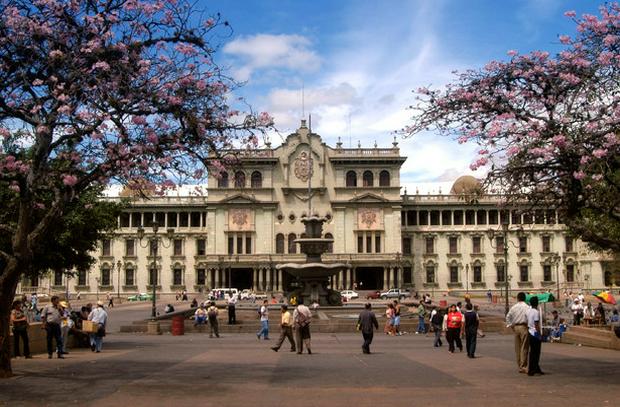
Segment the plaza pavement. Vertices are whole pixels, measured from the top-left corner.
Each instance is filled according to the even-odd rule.
[[[0,405],[5,406],[87,406],[296,406],[483,406],[620,406],[620,352],[615,351],[558,344],[544,344],[541,366],[547,375],[532,377],[517,373],[511,336],[489,334],[478,342],[478,358],[471,360],[463,353],[448,354],[446,345],[436,349],[432,347],[432,338],[419,335],[392,337],[376,334],[371,356],[361,354],[361,336],[354,334],[317,334],[312,337],[313,355],[289,353],[287,342],[277,354],[268,348],[274,344],[277,334],[272,332],[270,341],[258,340],[254,334],[233,334],[210,340],[205,334],[151,336],[134,334],[110,334],[105,339],[103,352],[98,354],[82,349],[72,351],[65,360],[47,359],[46,355],[14,360],[15,377],[0,381]]]

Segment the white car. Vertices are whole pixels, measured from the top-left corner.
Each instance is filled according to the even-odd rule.
[[[352,300],[350,299],[355,299],[359,298],[359,294],[356,292],[352,290],[344,290],[340,292],[342,297],[348,301]]]

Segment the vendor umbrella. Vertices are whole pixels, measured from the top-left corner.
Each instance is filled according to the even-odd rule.
[[[552,293],[542,293],[538,294],[527,294],[526,297],[526,303],[530,304],[530,299],[534,297],[538,297],[538,302],[541,303],[551,302],[555,301],[555,298]]]
[[[602,291],[596,291],[592,293],[593,295],[603,302],[610,304],[616,304],[616,301],[612,294],[608,291],[604,291],[600,290]]]

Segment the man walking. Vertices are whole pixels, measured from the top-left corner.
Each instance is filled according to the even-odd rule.
[[[539,363],[541,351],[541,346],[542,340],[540,320],[540,313],[538,309],[538,297],[533,296],[530,300],[530,304],[531,308],[527,311],[528,331],[529,337],[529,349],[528,372],[528,376],[532,376],[536,374],[545,375],[540,368]]]
[[[479,324],[479,317],[477,312],[472,308],[474,308],[471,302],[468,302],[465,307],[466,310],[464,314],[465,326],[465,333],[467,354],[469,358],[475,358],[475,353],[477,341],[477,337]]]
[[[426,333],[425,319],[426,315],[426,310],[422,302],[420,302],[417,309],[418,319],[418,328],[416,332],[416,334],[422,334]]]
[[[215,304],[215,301],[212,301],[207,311],[207,316],[209,321],[210,329],[210,333],[209,337],[212,338],[214,333],[218,339],[219,337],[219,326],[217,318],[219,311]]]
[[[57,355],[58,358],[65,359],[62,352],[63,346],[61,334],[61,325],[62,313],[59,304],[59,296],[51,296],[51,303],[46,305],[43,309],[41,316],[43,326],[47,333],[47,344],[48,358],[51,359],[53,354],[54,349],[52,343],[53,339],[56,341]]]
[[[434,335],[434,347],[442,347],[441,335],[443,328],[443,321],[444,317],[442,312],[440,308],[435,308],[431,311],[430,318],[430,323],[433,329]]]
[[[375,315],[371,310],[371,304],[366,302],[365,308],[360,314],[358,318],[357,324],[362,333],[364,341],[362,346],[362,350],[364,354],[370,354],[370,345],[373,339],[373,327],[378,330],[378,322]]]
[[[259,313],[260,317],[261,329],[256,334],[258,339],[260,340],[262,335],[265,340],[269,340],[269,330],[268,305],[268,301],[264,299],[263,304],[260,308]]]
[[[305,343],[308,354],[312,354],[311,348],[310,321],[311,323],[312,314],[309,308],[303,304],[303,299],[300,297],[296,310],[294,311],[293,318],[295,330],[295,334],[297,345],[297,354],[303,353],[303,348]]]
[[[515,335],[515,349],[516,359],[520,373],[527,373],[528,356],[529,348],[529,338],[527,323],[527,315],[529,307],[525,302],[526,294],[520,291],[517,295],[518,302],[511,308],[506,316],[506,321],[507,327],[511,327]]]
[[[227,302],[228,308],[228,325],[232,325],[236,324],[236,311],[237,295],[230,291],[229,293],[229,297]]]
[[[292,327],[292,318],[287,305],[283,304],[281,307],[281,332],[277,343],[274,347],[270,348],[276,352],[277,352],[283,343],[285,338],[288,338],[288,340],[291,345],[290,351],[295,353],[296,348],[293,336]]]
[[[90,320],[97,324],[98,328],[97,332],[90,334],[90,338],[91,350],[100,353],[102,349],[103,336],[105,335],[105,328],[107,320],[107,313],[104,309],[104,305],[102,301],[98,301],[96,308],[92,310],[87,319]]]

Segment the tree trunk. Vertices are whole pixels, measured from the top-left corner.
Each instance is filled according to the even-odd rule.
[[[19,266],[17,261],[13,259],[7,265],[3,271],[0,280],[0,378],[12,377],[10,341],[11,343],[9,322],[12,302],[13,302],[17,286],[19,275]]]

